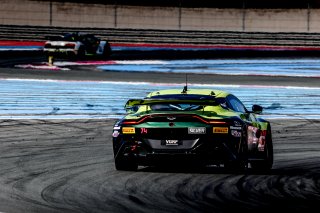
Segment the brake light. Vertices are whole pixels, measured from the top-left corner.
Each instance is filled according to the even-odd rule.
[[[260,135],[258,143],[258,151],[259,151],[263,152],[265,149],[266,138],[267,132],[266,130],[261,130],[260,133]]]
[[[74,48],[75,46],[75,44],[73,43],[68,43],[64,45],[67,47]]]
[[[228,123],[224,121],[214,120],[206,120],[198,116],[193,116],[193,118],[195,118],[199,120],[204,123],[209,124],[226,124]]]
[[[149,116],[146,116],[144,117],[139,120],[131,120],[123,121],[123,124],[134,125],[140,124],[141,123],[145,121]]]
[[[260,132],[260,136],[266,136],[267,135],[267,131],[265,130],[261,130]]]
[[[215,120],[207,120],[200,117],[196,115],[192,116],[192,118],[194,118],[200,121],[201,122],[208,124],[213,124],[224,125],[229,124],[225,121]],[[135,125],[145,122],[146,119],[150,118],[150,116],[146,116],[144,117],[139,120],[127,120],[123,121],[123,124],[131,125]]]
[[[123,124],[134,125],[141,123],[138,121],[124,121]]]

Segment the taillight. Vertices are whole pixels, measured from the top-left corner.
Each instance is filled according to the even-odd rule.
[[[68,43],[64,45],[67,47],[74,48],[75,46],[75,44],[73,43]]]
[[[258,151],[259,151],[263,152],[265,149],[266,138],[267,132],[266,130],[262,130],[261,132],[260,130],[260,135],[258,145]]]
[[[141,123],[145,121],[149,116],[146,116],[144,117],[139,120],[126,120],[122,122],[123,124],[132,125],[136,125]]]
[[[267,131],[265,130],[261,130],[260,132],[260,136],[266,136],[267,135]]]
[[[229,124],[225,121],[217,120],[207,120],[202,118],[202,117],[195,115],[191,117],[195,119],[196,119],[201,122],[208,124],[220,125],[224,125]],[[137,120],[127,120],[123,121],[123,124],[134,125],[135,125],[145,122],[146,119],[150,118],[150,116],[146,116],[142,118]]]
[[[226,124],[228,123],[224,121],[214,120],[207,120],[202,118],[198,116],[193,116],[193,118],[195,118],[204,123],[209,124]]]

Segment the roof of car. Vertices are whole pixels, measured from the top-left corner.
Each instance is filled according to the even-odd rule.
[[[186,91],[182,89],[167,89],[165,90],[161,90],[150,92],[147,96],[147,98],[150,98],[154,96],[169,95],[176,95],[180,94],[189,95],[187,94],[194,95],[205,95],[217,97],[221,97],[221,98],[225,97],[231,93],[226,92],[226,91],[211,89],[187,89]]]

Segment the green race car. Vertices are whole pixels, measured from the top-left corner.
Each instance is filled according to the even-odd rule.
[[[256,114],[261,114],[263,108],[258,105],[252,105],[252,111],[247,110],[243,103],[235,96],[225,91],[208,89],[189,89],[185,86],[182,90],[176,89],[155,91],[148,94],[144,99],[129,99],[125,105],[128,114],[116,122],[113,128],[113,146],[115,166],[117,170],[137,170],[139,166],[157,166],[170,165],[189,166],[194,165],[201,166],[216,165],[231,169],[241,169],[250,168],[258,170],[271,170],[273,163],[273,150],[271,128],[270,122],[261,118]]]

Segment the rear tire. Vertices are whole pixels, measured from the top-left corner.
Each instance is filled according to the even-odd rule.
[[[224,163],[224,168],[229,171],[232,172],[241,172],[245,171],[247,167],[247,163],[241,160],[236,160],[238,161],[229,161]]]
[[[105,58],[108,58],[111,54],[111,48],[109,43],[107,41],[104,47],[103,54],[104,59]]]
[[[86,54],[85,48],[82,46],[80,46],[78,52],[76,56],[77,59],[80,60],[84,59]]]
[[[138,169],[138,165],[135,161],[134,159],[117,159],[116,157],[115,162],[115,166],[116,170],[129,171],[136,171]]]
[[[236,160],[231,160],[227,161],[224,163],[224,167],[228,170],[232,171],[239,172],[245,171],[248,167],[248,149],[246,133],[246,125],[243,129],[242,133],[242,137],[239,149],[239,152]]]

